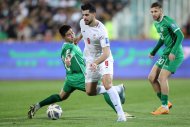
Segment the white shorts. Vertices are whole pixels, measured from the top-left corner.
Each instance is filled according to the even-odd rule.
[[[92,71],[90,65],[90,63],[87,63],[86,66],[85,83],[93,82],[97,82],[101,79],[103,75],[107,74],[111,74],[109,75],[113,76],[113,61],[105,61],[100,64],[98,66],[96,70],[97,71]]]

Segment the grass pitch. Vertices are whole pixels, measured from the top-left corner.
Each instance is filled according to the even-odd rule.
[[[125,83],[127,95],[127,102],[123,106],[124,110],[136,116],[136,118],[132,119],[128,119],[128,121],[123,123],[117,123],[116,121],[117,117],[115,113],[105,102],[102,95],[94,97],[89,97],[84,93],[80,91],[76,91],[71,95],[69,99],[63,102],[57,103],[62,107],[63,111],[63,116],[58,120],[48,120],[46,113],[47,106],[39,110],[33,119],[27,119],[27,112],[30,105],[40,101],[45,98],[52,94],[59,92],[62,87],[63,83],[62,81],[0,81],[0,126],[9,127],[167,127],[190,127],[190,103],[189,99],[190,95],[190,80],[184,79],[172,79],[169,81],[170,85],[170,91],[169,100],[173,103],[173,107],[170,111],[169,115],[152,116],[150,112],[160,106],[160,102],[157,98],[151,86],[147,80],[115,80],[113,84]]]

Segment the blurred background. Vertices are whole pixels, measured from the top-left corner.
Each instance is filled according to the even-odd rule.
[[[157,57],[162,54],[161,49],[155,59],[151,60],[148,58],[148,54],[155,45],[159,37],[154,27],[152,18],[150,14],[150,7],[151,3],[158,1],[162,3],[163,5],[164,14],[169,16],[176,20],[177,23],[182,30],[185,36],[185,40],[183,41],[185,60],[177,72],[173,77],[176,78],[190,78],[190,6],[190,0],[0,0],[0,80],[35,79],[63,79],[65,76],[65,71],[60,57],[61,47],[63,43],[58,32],[59,27],[64,24],[70,24],[77,36],[80,32],[79,22],[82,17],[80,7],[85,2],[91,2],[96,6],[97,14],[97,19],[103,22],[107,28],[111,43],[111,47],[115,61],[114,70],[114,78],[121,79],[127,79],[146,78]],[[79,45],[83,50],[84,46],[81,40]]]

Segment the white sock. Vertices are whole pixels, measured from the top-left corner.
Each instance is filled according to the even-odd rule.
[[[97,86],[97,94],[102,94],[107,92],[105,88],[102,84],[101,84]],[[119,84],[121,85],[113,86],[115,90],[119,93],[121,92],[122,88],[122,84]]]
[[[123,109],[121,105],[121,102],[119,96],[117,92],[114,88],[115,87],[111,87],[108,91],[107,89],[107,92],[116,110],[118,115],[124,115],[124,113]]]
[[[115,90],[119,93],[121,93],[122,87],[121,83],[120,85],[114,86],[113,86]]]
[[[104,86],[100,85],[98,85],[97,88],[97,94],[102,94],[107,92]]]
[[[162,107],[168,110],[169,110],[168,105],[162,105]]]

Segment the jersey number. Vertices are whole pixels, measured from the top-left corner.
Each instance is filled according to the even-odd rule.
[[[108,61],[105,61],[105,66],[108,67],[109,66]]]
[[[165,61],[166,60],[161,58],[158,60],[158,64],[163,64]]]

